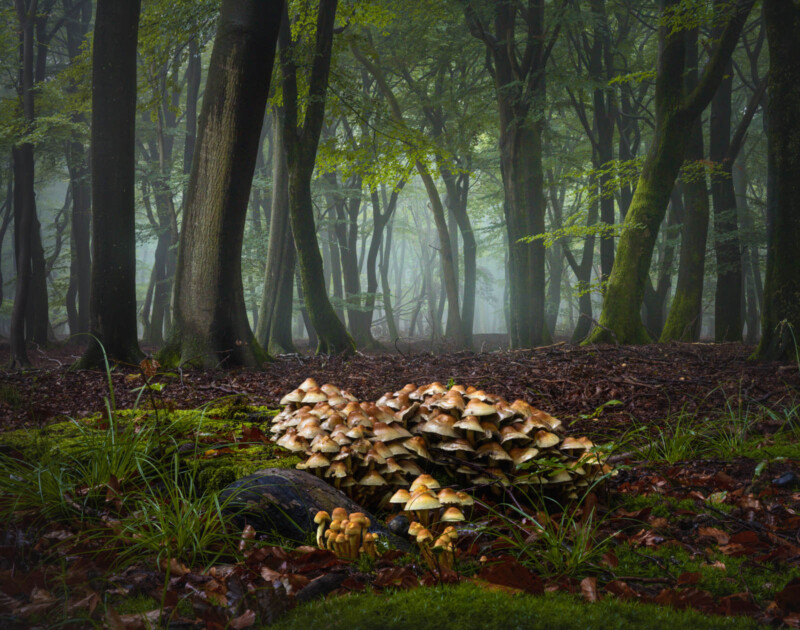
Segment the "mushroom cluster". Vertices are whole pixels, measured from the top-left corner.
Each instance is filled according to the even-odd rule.
[[[277,444],[305,456],[299,467],[329,481],[358,501],[376,502],[388,499],[397,488],[408,488],[411,479],[423,473],[420,462],[428,468],[441,467],[463,486],[526,484],[535,484],[564,492],[569,497],[576,497],[580,488],[611,469],[602,461],[592,442],[584,437],[563,437],[559,420],[521,400],[511,402],[472,387],[454,385],[448,388],[438,382],[420,386],[410,384],[373,402],[359,402],[354,396],[332,384],[319,385],[310,377],[280,401],[286,407],[275,419],[271,428]]]
[[[365,554],[374,559],[378,557],[376,542],[376,536],[368,531],[370,524],[370,519],[360,512],[354,512],[350,514],[342,507],[333,508],[332,515],[325,511],[317,512],[314,521],[318,526],[316,537],[318,548],[332,551],[338,558],[354,560],[359,558],[359,554]]]

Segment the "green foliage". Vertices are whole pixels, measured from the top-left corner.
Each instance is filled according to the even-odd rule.
[[[505,630],[509,628],[578,630],[587,628],[659,630],[666,627],[681,627],[703,630],[730,628],[756,628],[757,624],[750,619],[714,617],[693,611],[678,611],[668,608],[608,599],[589,605],[583,603],[576,597],[559,593],[540,596],[511,596],[505,593],[483,591],[470,583],[453,587],[422,588],[390,594],[366,594],[335,598],[299,607],[270,628],[288,630],[323,627],[329,630],[405,630],[416,627],[444,630],[462,630],[466,628],[480,628],[488,630]]]

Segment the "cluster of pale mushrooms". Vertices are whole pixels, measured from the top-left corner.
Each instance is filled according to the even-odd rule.
[[[326,549],[332,552],[339,558],[350,560],[357,560],[360,554],[365,554],[374,559],[379,556],[376,544],[377,537],[368,531],[371,523],[369,518],[361,512],[355,512],[348,514],[345,508],[335,507],[330,515],[327,511],[318,511],[314,520],[318,527],[316,537],[317,544],[320,549]]]
[[[304,459],[296,466],[327,480],[362,504],[385,505],[398,488],[408,488],[411,480],[424,472],[420,464],[431,470],[443,470],[463,487],[490,486],[498,493],[503,486],[527,484],[560,491],[568,498],[577,498],[580,489],[610,470],[591,441],[584,437],[563,437],[559,420],[521,400],[510,402],[472,387],[453,385],[449,388],[437,382],[421,386],[410,384],[393,393],[387,393],[375,402],[360,402],[351,394],[332,384],[318,385],[314,379],[309,378],[279,401],[286,407],[274,420],[270,429],[278,445],[301,455]]]

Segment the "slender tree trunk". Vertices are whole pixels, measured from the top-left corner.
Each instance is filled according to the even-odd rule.
[[[276,107],[273,123],[272,162],[273,168],[272,177],[273,185],[269,240],[262,295],[256,335],[262,346],[272,354],[292,353],[296,351],[292,338],[291,324],[292,314],[293,281],[295,274],[295,251],[292,239],[289,216],[288,181],[288,173],[283,138],[282,110]]]
[[[796,114],[800,109],[800,38],[796,37],[800,29],[800,6],[788,0],[764,0],[764,15],[770,58],[768,89],[768,130],[775,175],[774,210],[768,214],[767,261],[762,314],[762,337],[755,356],[762,358],[796,360],[800,327],[800,177],[800,119]]]
[[[391,288],[388,275],[392,243],[394,215],[390,219],[386,230],[387,232],[386,237],[381,244],[380,261],[379,265],[381,280],[381,285],[384,310],[389,333],[390,341],[395,342],[399,337],[399,333],[398,324],[395,318],[392,304],[391,293]],[[402,295],[397,286],[398,295]]]
[[[712,174],[711,185],[714,213],[714,224],[716,264],[715,319],[715,341],[742,341],[742,321],[740,305],[742,294],[742,271],[736,202],[730,170],[724,164],[730,148],[731,120],[732,110],[731,105],[733,78],[733,68],[730,62],[726,67],[726,73],[711,103],[709,156],[712,161],[719,165],[721,173]]]
[[[471,348],[473,344],[472,340],[474,324],[477,280],[477,245],[474,233],[467,210],[467,201],[469,189],[469,173],[464,173],[456,176],[447,169],[440,169],[447,191],[447,205],[456,221],[463,243],[464,283],[461,316],[465,347]]]
[[[283,1],[266,3],[255,0],[223,0],[199,122],[199,131],[188,189],[176,276],[175,299],[175,340],[181,361],[212,367],[220,363],[252,367],[260,365],[267,357],[251,331],[244,299],[241,265],[242,244],[248,204],[269,89],[269,83],[283,7]],[[174,349],[169,348],[164,360],[176,359]]]

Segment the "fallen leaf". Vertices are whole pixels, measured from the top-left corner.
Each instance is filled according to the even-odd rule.
[[[729,543],[729,536],[727,533],[720,529],[712,527],[698,527],[698,534],[701,536],[707,536],[711,537],[715,539],[719,545],[725,545]]]
[[[775,596],[775,600],[782,610],[789,612],[800,613],[800,578],[794,578]]]
[[[542,580],[534,575],[516,559],[510,556],[501,556],[494,562],[483,567],[477,577],[488,582],[520,589],[531,594],[540,594],[544,592],[544,586]]]
[[[597,579],[594,577],[586,577],[580,582],[581,592],[584,599],[589,602],[594,602],[598,601],[597,586]]]
[[[256,615],[254,611],[248,609],[242,614],[229,622],[229,627],[235,630],[239,630],[250,627],[255,623]]]

